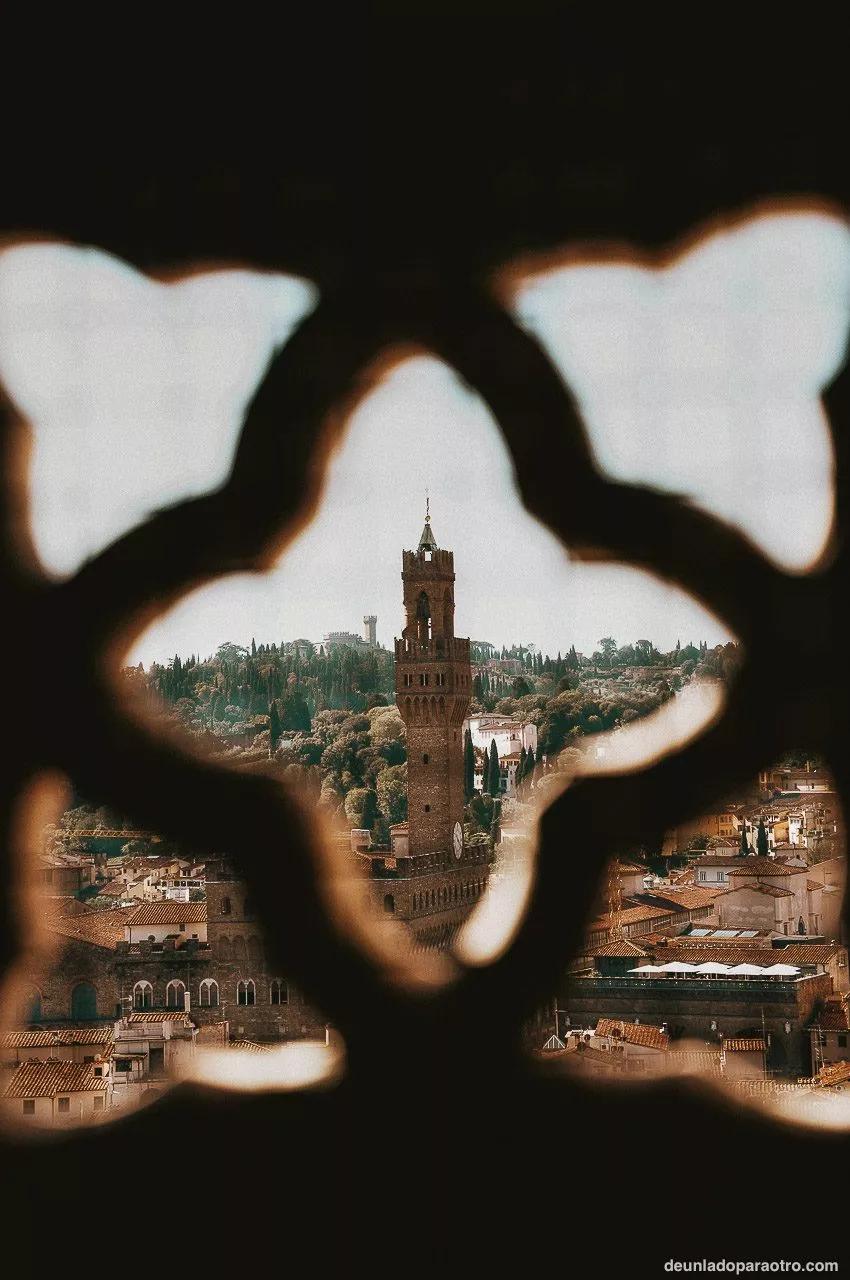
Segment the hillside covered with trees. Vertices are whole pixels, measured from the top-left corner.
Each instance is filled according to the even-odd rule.
[[[227,642],[207,659],[174,657],[168,665],[128,668],[125,674],[151,713],[176,723],[199,738],[204,748],[246,767],[271,767],[302,787],[318,805],[348,825],[372,829],[377,839],[386,839],[389,824],[406,819],[406,731],[394,704],[394,657],[388,650],[365,646],[324,648],[303,640],[245,648]],[[523,761],[521,771],[527,788],[541,767],[557,765],[559,753],[575,748],[585,736],[622,727],[656,710],[693,676],[730,679],[738,662],[737,646],[688,645],[663,654],[645,639],[622,646],[606,636],[590,659],[571,649],[553,658],[527,645],[498,649],[484,642],[472,642],[473,694],[469,713],[495,712],[533,721],[538,727],[538,759]],[[485,764],[485,782],[490,763],[475,752],[466,770]],[[489,814],[481,812],[477,819],[483,825]]]

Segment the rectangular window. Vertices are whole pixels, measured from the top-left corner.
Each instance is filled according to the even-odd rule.
[[[103,1110],[104,1100],[102,1095],[96,1095],[93,1101],[93,1109],[97,1111]]]
[[[35,1115],[35,1099],[23,1099],[23,1115]]]
[[[839,1034],[837,1038],[839,1048],[848,1048],[848,1034]]]
[[[60,1097],[58,1100],[58,1113],[68,1113],[70,1110],[70,1099],[67,1097]]]
[[[131,1069],[131,1063],[129,1059],[118,1058],[115,1063],[115,1069],[119,1072],[129,1072]]]

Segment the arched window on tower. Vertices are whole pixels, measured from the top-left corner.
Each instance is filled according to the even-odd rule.
[[[428,640],[431,636],[431,609],[429,599],[424,591],[419,594],[416,608],[417,638],[420,640]]]
[[[387,894],[384,898],[384,910],[388,913],[395,913],[395,901],[392,894]]]

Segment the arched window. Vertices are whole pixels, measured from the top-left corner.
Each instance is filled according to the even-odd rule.
[[[429,762],[429,754],[427,753],[423,753],[423,764],[427,765]]]
[[[135,984],[133,990],[133,1005],[134,1009],[139,1010],[147,1009],[152,1007],[153,999],[153,992],[151,983],[143,979]]]
[[[289,1003],[288,983],[282,979],[273,979],[270,984],[270,1003],[273,1005],[280,1005]]]
[[[431,635],[431,609],[429,600],[427,595],[423,590],[418,597],[416,609],[417,633],[417,637],[420,641],[429,639]]]
[[[232,958],[232,945],[229,937],[225,936],[218,940],[217,947],[218,956],[221,960],[228,961]]]
[[[261,962],[263,954],[263,948],[261,939],[257,935],[253,935],[248,939],[247,948],[248,957],[254,961]]]
[[[28,1023],[37,1022],[41,1020],[42,1016],[42,997],[40,992],[37,988],[31,987],[27,993],[27,997],[26,1011],[24,1021]]]
[[[70,1016],[75,1019],[85,1020],[97,1017],[97,1006],[96,991],[93,985],[87,982],[79,982],[73,989],[71,995]]]
[[[184,1003],[185,984],[180,980],[170,980],[166,987],[166,1004],[167,1008],[180,1009],[184,1008]]]
[[[221,899],[220,906],[220,914],[225,915],[229,915],[231,912],[231,901],[229,896],[225,896]]]
[[[386,894],[384,898],[384,911],[388,913],[395,913],[395,901],[392,894]]]
[[[256,1002],[256,992],[254,980],[240,980],[237,985],[237,1004],[241,1006],[253,1006]]]
[[[202,1007],[218,1007],[219,1003],[219,987],[215,980],[207,978],[200,983],[199,996],[199,1002]]]
[[[233,957],[234,961],[245,960],[247,956],[245,940],[242,936],[236,936],[233,941]]]

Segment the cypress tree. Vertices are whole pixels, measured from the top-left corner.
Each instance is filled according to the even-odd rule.
[[[499,763],[499,758],[497,749],[495,739],[491,739],[488,778],[488,786],[491,795],[496,796],[500,795],[501,789],[500,783],[501,773]]]
[[[746,828],[746,822],[742,820],[740,828],[740,835],[739,856],[748,856],[750,852],[750,847],[747,839]]]
[[[475,792],[474,781],[474,768],[475,762],[471,731],[467,729],[464,736],[464,782],[465,798],[467,802],[472,798]]]
[[[482,784],[481,793],[483,795],[488,793],[489,785],[489,753],[485,750],[483,754]]]
[[[763,817],[759,821],[757,836],[757,852],[760,857],[768,857],[769,849],[768,838]]]

